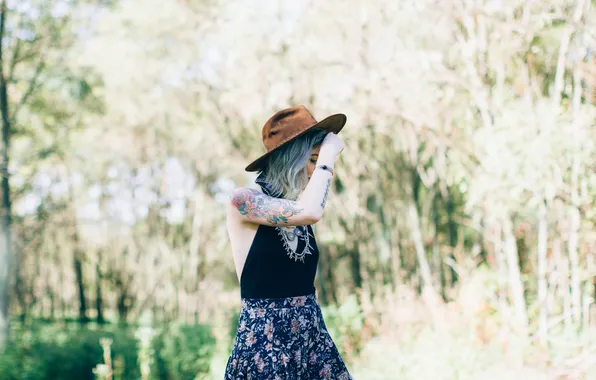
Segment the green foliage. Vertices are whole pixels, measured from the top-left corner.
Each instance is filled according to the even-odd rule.
[[[161,331],[154,340],[154,349],[156,356],[153,367],[151,371],[153,377],[161,379],[184,380],[198,378],[209,373],[211,358],[215,350],[216,341],[211,332],[211,328],[207,326],[173,323]]]
[[[114,379],[141,379],[141,363],[151,363],[151,379],[191,379],[208,373],[210,361],[215,349],[215,340],[209,326],[179,324],[175,323],[165,327],[151,340],[151,347],[145,347],[143,336],[152,336],[142,329],[137,329],[137,335],[135,339],[135,329],[128,327],[117,327],[108,325],[80,327],[54,323],[41,323],[31,326],[16,326],[13,336],[13,341],[0,357],[0,376],[1,380],[88,379],[94,379],[93,369],[99,364],[104,364],[103,355],[100,339],[107,338],[112,340],[110,347],[113,365]]]
[[[115,368],[115,372],[121,373],[121,379],[139,378],[139,373],[137,363],[136,342],[131,333],[125,329],[108,326],[94,327],[72,327],[59,324],[39,324],[28,329],[16,329],[13,335],[13,340],[6,350],[0,357],[0,372],[2,379],[10,380],[77,379],[95,379],[92,370],[102,360],[102,349],[99,342],[101,338],[109,338],[113,340],[112,348],[112,361],[121,363],[122,368]]]
[[[233,343],[236,337],[239,321],[240,316],[240,312],[238,310],[234,310],[234,311],[229,321],[229,338],[233,345]]]
[[[334,340],[342,356],[351,357],[358,353],[364,344],[361,333],[363,328],[364,320],[363,312],[358,302],[356,295],[351,295],[346,298],[344,302],[339,305],[330,305],[322,308],[325,323],[330,334]]]
[[[585,311],[583,301],[594,297],[592,256],[596,216],[596,194],[593,53],[596,41],[587,28],[596,15],[593,6],[579,13],[581,1],[479,1],[473,6],[454,6],[446,1],[368,1],[365,7],[341,7],[340,1],[314,3],[306,10],[276,3],[255,7],[249,2],[128,1],[84,1],[8,0],[3,58],[12,135],[9,141],[12,229],[18,260],[10,293],[12,315],[66,317],[79,313],[72,296],[81,288],[90,309],[95,297],[106,318],[125,310],[130,321],[152,302],[160,319],[217,313],[238,292],[222,203],[231,189],[253,181],[242,173],[247,157],[262,149],[259,129],[272,112],[294,104],[305,103],[319,119],[333,112],[348,111],[349,124],[342,133],[347,149],[339,157],[334,189],[317,236],[322,252],[319,279],[333,299],[363,288],[405,285],[419,292],[426,285],[434,285],[471,318],[493,318],[506,326],[513,313],[529,316],[532,335],[541,324],[578,330],[584,318],[566,318],[568,309]],[[0,379],[89,378],[92,367],[103,362],[99,338],[113,338],[114,380],[139,378],[139,367],[150,377],[182,379],[205,373],[214,342],[207,327],[160,326],[142,329],[135,344],[129,328],[68,328],[58,323],[16,332],[14,344],[0,357]],[[370,365],[383,371],[379,378],[463,378],[463,365],[478,366],[467,372],[477,374],[493,363],[454,337],[438,342],[429,334],[413,340],[411,356],[395,347],[395,361],[382,344],[373,348]],[[362,312],[354,295],[341,305],[324,308],[327,325],[342,354],[350,358],[366,354]],[[548,303],[540,302],[537,207],[547,203],[546,255]],[[219,350],[234,341],[238,314],[233,314],[230,327]],[[81,274],[72,264],[72,251],[85,253]],[[324,51],[350,62],[330,62]],[[220,289],[204,298],[202,289]],[[481,257],[486,270],[476,267]]]

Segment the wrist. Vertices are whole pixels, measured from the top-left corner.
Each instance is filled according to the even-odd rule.
[[[337,156],[333,151],[328,149],[326,150],[321,149],[317,160],[317,165],[327,165],[333,167],[333,165]]]
[[[333,168],[328,165],[324,164],[320,165],[318,165],[317,164],[316,169],[321,170],[327,171],[327,172],[331,173],[332,176],[334,176],[334,172]]]

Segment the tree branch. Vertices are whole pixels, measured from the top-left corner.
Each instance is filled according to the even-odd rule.
[[[7,79],[8,81],[12,81],[13,79],[15,69],[17,64],[23,60],[18,58],[22,45],[22,40],[18,38],[14,38],[16,39],[16,43],[14,48],[13,55],[11,61]],[[21,28],[23,24],[23,20],[22,16],[19,20],[19,21],[17,29]]]
[[[34,75],[29,84],[29,87],[25,94],[22,97],[18,104],[15,108],[10,121],[11,123],[15,122],[17,116],[19,111],[26,103],[29,98],[37,87],[37,83],[42,71],[45,67],[45,63],[42,56],[40,56],[40,59],[36,68],[36,71]]]

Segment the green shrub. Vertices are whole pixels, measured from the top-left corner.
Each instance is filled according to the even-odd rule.
[[[101,338],[109,338],[113,340],[111,348],[113,361],[122,363],[120,368],[115,368],[115,372],[120,373],[123,379],[133,379],[139,377],[136,355],[136,341],[130,332],[123,328],[115,328],[110,326],[92,327],[66,327],[62,325],[45,324],[30,326],[26,329],[20,328],[15,329],[12,340],[4,353],[0,355],[0,378],[8,380],[78,379],[83,380],[94,380],[93,369],[98,363],[103,363],[103,353],[99,342]]]
[[[329,332],[337,346],[342,356],[353,357],[359,352],[363,345],[361,334],[364,322],[364,318],[362,310],[355,295],[349,295],[341,305],[330,305],[322,308],[325,323]]]
[[[154,339],[154,348],[155,358],[151,372],[153,379],[190,380],[208,374],[210,369],[210,361],[215,349],[215,339],[212,334],[210,327],[199,325],[189,325],[174,323],[163,329]]]
[[[229,320],[229,333],[228,337],[229,337],[232,343],[232,345],[235,340],[237,333],[239,323],[240,313],[239,311],[235,310],[234,310]]]

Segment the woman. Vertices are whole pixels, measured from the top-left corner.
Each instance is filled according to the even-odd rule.
[[[246,167],[246,171],[260,171],[256,181],[262,191],[251,188],[236,189],[227,209],[227,221],[237,274],[240,282],[242,305],[235,344],[227,365],[225,379],[276,379],[280,380],[331,379],[352,379],[325,326],[319,305],[316,300],[314,282],[319,253],[312,226],[321,219],[334,173],[333,168],[336,158],[345,146],[337,134],[346,123],[346,115],[335,114],[318,123],[304,106],[297,106],[278,112],[267,121],[262,131],[262,137],[267,153]]]

